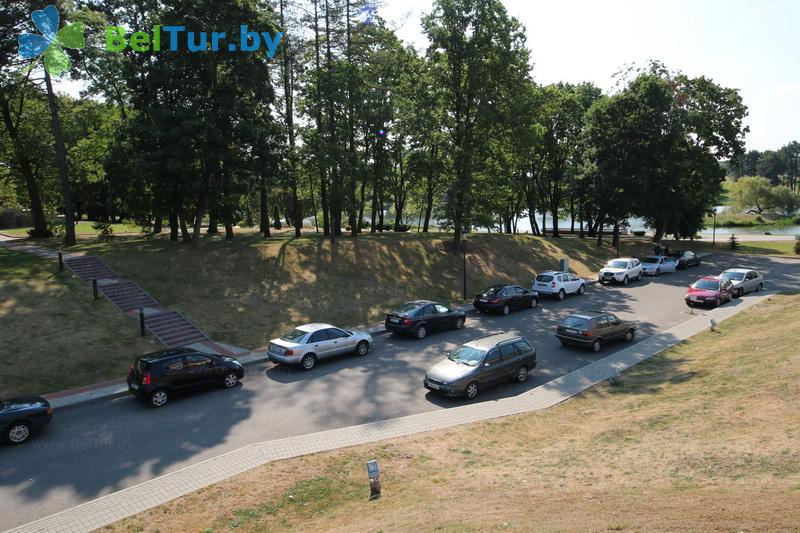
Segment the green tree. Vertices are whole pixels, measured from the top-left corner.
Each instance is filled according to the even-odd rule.
[[[473,177],[479,148],[484,144],[482,134],[489,131],[498,109],[498,97],[503,86],[524,79],[528,70],[528,51],[525,47],[524,31],[518,21],[509,15],[500,0],[437,0],[431,13],[423,17],[423,28],[430,41],[428,55],[434,66],[434,80],[442,87],[443,107],[448,117],[447,126],[450,136],[449,159],[452,163],[453,182],[449,191],[452,201],[448,203],[447,214],[454,230],[454,246],[460,246],[463,231],[470,226],[472,211],[476,202]]]
[[[731,188],[731,195],[736,205],[739,209],[753,211],[760,214],[774,207],[774,198],[770,182],[767,178],[760,176],[745,176],[738,180]]]

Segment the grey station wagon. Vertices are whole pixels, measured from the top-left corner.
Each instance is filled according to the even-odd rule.
[[[507,380],[522,382],[526,381],[528,376],[535,368],[537,363],[535,347],[523,337],[509,333],[500,333],[477,338],[459,347],[440,362],[427,371],[422,384],[429,390],[449,396],[464,396],[470,399],[476,398],[480,389]]]

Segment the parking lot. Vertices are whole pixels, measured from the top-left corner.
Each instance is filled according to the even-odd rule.
[[[745,266],[761,270],[769,290],[800,290],[800,263],[787,259],[718,255],[705,259],[701,267],[632,283],[628,286],[590,284],[584,296],[570,296],[562,302],[544,297],[537,309],[517,311],[508,316],[470,314],[464,330],[435,333],[422,340],[390,335],[378,335],[372,352],[365,357],[349,356],[323,361],[310,372],[280,367],[267,363],[251,366],[242,384],[234,390],[213,390],[177,398],[163,409],[154,410],[128,397],[90,404],[58,412],[52,424],[27,445],[0,450],[0,528],[9,528],[248,444],[461,405],[462,400],[442,398],[422,388],[423,373],[448,351],[477,336],[499,331],[512,331],[527,337],[538,349],[538,370],[525,384],[511,383],[482,391],[477,401],[486,402],[523,392],[612,353],[623,345],[607,345],[597,354],[577,348],[563,348],[553,334],[557,323],[569,313],[602,310],[639,322],[637,341],[689,319],[690,310],[682,300],[686,287],[700,275],[715,274],[726,268]],[[530,280],[511,280],[528,285]]]

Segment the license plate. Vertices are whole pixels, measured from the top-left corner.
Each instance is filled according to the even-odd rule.
[[[565,332],[568,333],[573,334],[577,334],[577,330],[571,329],[565,329]]]
[[[130,385],[133,390],[139,390],[139,385],[135,383],[131,383]]]
[[[699,298],[694,296],[690,296],[689,299],[691,301],[699,301]]]
[[[395,323],[399,323],[401,319],[394,317],[390,319],[390,322]]]
[[[441,387],[438,385],[434,384],[430,382],[428,382],[429,389],[430,388],[436,390],[440,390]]]
[[[479,302],[486,303],[489,301],[486,299],[479,299]]]

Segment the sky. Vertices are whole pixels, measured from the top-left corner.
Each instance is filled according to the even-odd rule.
[[[539,84],[591,81],[608,92],[614,88],[613,74],[624,65],[632,63],[642,64],[651,59],[658,59],[674,70],[679,70],[690,76],[706,75],[720,85],[738,89],[750,113],[744,122],[751,128],[746,137],[747,149],[776,149],[793,140],[800,140],[800,14],[800,1],[794,0],[661,0],[549,0],[504,0],[507,11],[525,26],[533,63],[533,77]],[[379,11],[400,38],[420,49],[424,49],[428,43],[420,27],[420,16],[431,11],[432,0],[385,0]]]

